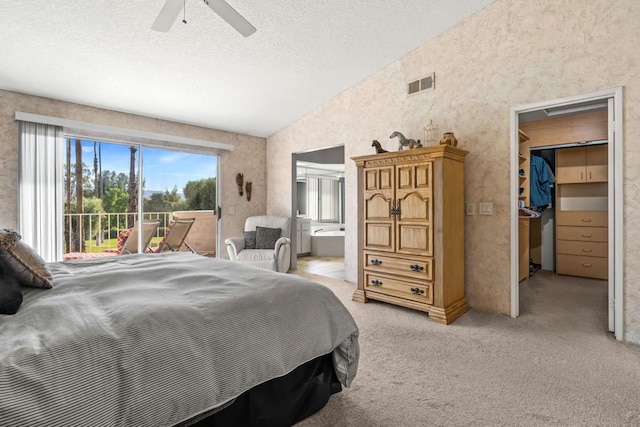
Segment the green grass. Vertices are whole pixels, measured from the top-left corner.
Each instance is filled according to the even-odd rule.
[[[100,246],[95,246],[95,240],[85,240],[85,253],[96,253],[105,251],[109,249],[117,249],[117,238],[112,239],[105,239]],[[150,244],[151,248],[157,247],[163,237],[153,237]]]

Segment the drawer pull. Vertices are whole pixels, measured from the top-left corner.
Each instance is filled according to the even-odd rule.
[[[582,237],[586,238],[590,238],[593,236],[590,234],[583,234],[585,233],[581,234]]]
[[[587,268],[591,268],[592,266],[592,264],[588,263],[582,263],[582,266]]]
[[[415,265],[410,265],[410,269],[415,272],[418,272],[424,270],[424,267],[421,266],[417,264],[413,264]]]
[[[384,283],[383,282],[376,279],[375,279],[371,281],[371,284],[375,286],[380,286]]]
[[[592,252],[592,249],[588,249],[582,248],[582,252],[588,253]]]
[[[584,219],[584,217],[581,221],[585,223],[590,223],[591,221],[591,219]]]
[[[382,261],[378,259],[372,259],[371,262],[372,265],[381,265],[382,263]]]
[[[420,295],[424,294],[424,290],[423,290],[419,288],[415,287],[410,289],[412,293],[416,295]]]

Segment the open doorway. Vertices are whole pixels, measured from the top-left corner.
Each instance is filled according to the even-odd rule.
[[[569,98],[516,107],[512,109],[511,134],[512,209],[511,228],[512,232],[511,277],[511,312],[513,318],[520,314],[520,283],[529,278],[536,268],[543,268],[543,255],[546,251],[546,269],[554,274],[570,277],[583,277],[587,280],[602,280],[608,308],[608,328],[620,341],[623,336],[622,285],[622,88],[608,90]],[[556,175],[549,205],[550,209],[531,209],[531,191],[536,191],[529,181],[535,173],[531,168],[532,159]],[[589,117],[586,124],[574,125],[578,116]],[[585,163],[587,155],[597,167],[588,170]],[[602,128],[599,132],[588,128],[588,123],[595,123]],[[544,245],[545,228],[541,224],[547,225],[547,237]],[[594,238],[588,245],[580,241]],[[523,128],[534,134],[532,139]],[[536,157],[531,157],[533,147]],[[568,172],[579,175],[568,176]],[[576,131],[571,134],[572,125]],[[546,218],[541,217],[546,210]],[[558,136],[568,134],[567,138]]]
[[[301,268],[311,273],[344,279],[344,224],[345,208],[344,145],[292,154],[292,213],[292,230],[297,231],[292,234],[292,269]]]

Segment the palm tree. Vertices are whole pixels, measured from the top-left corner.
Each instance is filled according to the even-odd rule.
[[[130,169],[129,173],[128,194],[128,204],[127,227],[132,228],[134,224],[135,220],[135,215],[137,211],[137,207],[138,195],[136,181],[135,166],[136,156],[135,156],[137,149],[135,146],[130,146]]]
[[[75,149],[76,161],[75,165],[76,185],[76,201],[77,225],[76,233],[74,237],[76,250],[83,252],[84,250],[84,238],[83,225],[84,221],[82,216],[83,212],[83,174],[82,151],[82,145],[80,140],[76,139],[75,142]]]
[[[99,169],[99,164],[97,146],[100,143],[94,141],[93,145],[94,157],[93,161],[94,175],[94,197],[97,199],[101,198],[101,194],[100,187],[101,181],[98,169]],[[102,221],[99,216],[98,221],[96,225],[96,244],[99,245],[103,242],[102,229]]]
[[[66,177],[66,213],[71,214],[72,190],[71,167],[71,140],[67,138],[67,146]],[[65,226],[64,234],[65,244],[68,252],[72,252],[76,250],[73,245],[73,239],[71,238],[72,230],[72,221],[71,216],[67,216],[68,220],[65,221],[64,228]]]

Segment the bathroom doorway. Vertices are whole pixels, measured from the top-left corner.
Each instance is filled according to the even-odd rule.
[[[300,266],[311,273],[344,278],[344,227],[345,205],[344,146],[336,146],[292,154],[292,232],[292,253],[291,268],[296,270],[300,258]]]

